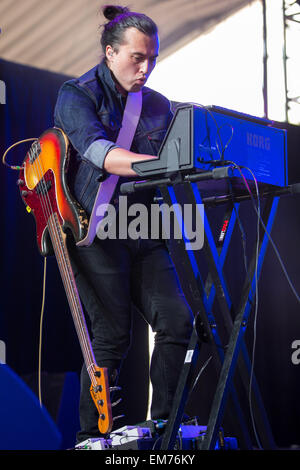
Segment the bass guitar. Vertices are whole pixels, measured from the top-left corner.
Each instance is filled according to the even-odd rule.
[[[113,420],[111,409],[110,394],[107,369],[97,365],[94,356],[88,331],[75,281],[67,248],[67,233],[70,232],[76,242],[82,240],[86,235],[88,227],[88,220],[84,211],[69,192],[66,180],[66,175],[70,152],[68,138],[60,128],[49,128],[32,145],[26,156],[20,171],[18,183],[21,195],[27,209],[35,218],[38,247],[42,257],[54,253],[59,269],[80,344],[86,368],[91,381],[90,393],[99,414],[98,425],[99,430],[103,435],[111,432]]]

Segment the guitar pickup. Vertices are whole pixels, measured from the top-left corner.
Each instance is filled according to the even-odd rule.
[[[36,194],[40,195],[44,195],[45,194],[51,189],[52,185],[52,184],[51,180],[47,180],[47,181],[44,179],[38,183],[35,188],[35,190]]]

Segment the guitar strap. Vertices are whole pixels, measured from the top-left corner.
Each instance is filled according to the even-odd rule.
[[[89,246],[93,241],[97,232],[97,227],[103,218],[106,211],[105,209],[109,204],[113,196],[115,190],[118,183],[119,177],[118,175],[111,175],[100,184],[99,187],[90,218],[89,225],[86,237],[78,242],[77,241],[77,246]],[[121,128],[116,143],[119,146],[127,150],[130,150],[133,139],[140,116],[142,105],[142,91],[134,93],[128,93]],[[97,210],[101,205],[101,214],[97,214]]]

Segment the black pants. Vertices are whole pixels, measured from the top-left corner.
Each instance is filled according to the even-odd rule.
[[[70,246],[69,249],[79,294],[91,321],[93,351],[98,365],[108,368],[111,385],[114,381],[130,345],[131,319],[132,301],[155,332],[155,342],[150,368],[150,377],[153,390],[151,410],[151,419],[167,419],[169,413],[191,333],[193,317],[181,290],[173,264],[163,241],[145,240],[116,240],[110,239],[102,240],[96,239],[90,247],[78,247]],[[77,437],[78,442],[88,438],[100,436],[97,425],[98,417],[97,410],[90,396],[90,380],[84,366],[81,375],[80,419],[81,429]]]

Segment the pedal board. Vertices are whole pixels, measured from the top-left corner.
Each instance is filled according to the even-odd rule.
[[[125,426],[112,432],[108,439],[100,438],[94,438],[88,439],[81,443],[75,446],[75,450],[160,450],[161,441],[165,423],[161,423],[151,422],[149,427],[141,426]],[[173,450],[199,450],[206,431],[206,426],[194,425],[181,425],[179,429],[175,445]],[[237,450],[238,446],[237,439],[233,437],[225,437],[221,429],[216,443],[215,450]]]
[[[191,451],[200,450],[201,446],[206,430],[206,426],[180,426],[174,448],[174,450],[184,450]],[[162,435],[156,434],[158,435],[150,437],[146,435],[142,438],[133,439],[129,441],[125,442],[121,440],[115,445],[113,445],[113,449],[120,450],[160,450]],[[237,450],[238,446],[237,439],[232,437],[225,437],[222,431],[219,431],[218,438],[215,446],[215,450]]]

